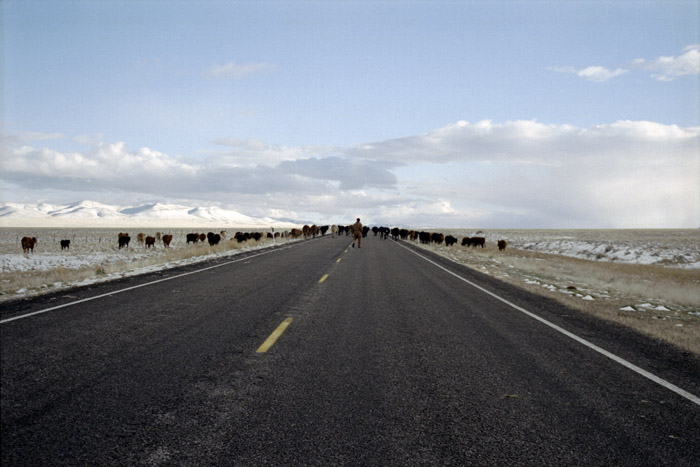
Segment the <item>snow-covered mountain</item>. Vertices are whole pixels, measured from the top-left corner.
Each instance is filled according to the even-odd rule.
[[[292,228],[299,227],[298,223],[266,217],[254,217],[245,215],[235,211],[222,209],[215,206],[187,206],[171,204],[151,203],[133,206],[115,206],[92,201],[82,201],[65,205],[4,203],[0,205],[0,226],[11,227],[19,226],[48,227],[68,226],[75,227],[106,227],[162,225],[167,226],[233,226],[265,228],[269,227]]]

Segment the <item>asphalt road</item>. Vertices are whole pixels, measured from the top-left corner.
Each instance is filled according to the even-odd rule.
[[[284,247],[17,302],[0,305],[2,465],[522,465],[698,465],[700,447],[700,359],[616,325],[591,318],[415,248],[405,242],[366,237],[362,249],[349,248],[350,239],[325,237]],[[266,352],[257,351],[283,321],[288,325]],[[630,368],[631,364],[649,372],[656,381]],[[10,319],[47,309],[51,310],[14,320]]]

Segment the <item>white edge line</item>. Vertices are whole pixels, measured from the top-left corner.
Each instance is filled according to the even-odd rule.
[[[479,290],[536,320],[563,334],[618,363],[646,378],[670,390],[696,404],[700,406],[700,398],[689,392],[643,369],[620,357],[556,325],[529,311],[466,279],[407,247],[397,242],[398,245],[437,267]]]
[[[155,284],[166,281],[183,277],[205,271],[235,263],[259,256],[284,249],[290,248],[294,245],[277,248],[273,248],[266,251],[223,263],[169,277],[146,283],[122,289],[83,299],[44,309],[2,320],[0,320],[0,324],[4,324],[13,321],[52,311],[78,304],[98,299],[128,291]]]

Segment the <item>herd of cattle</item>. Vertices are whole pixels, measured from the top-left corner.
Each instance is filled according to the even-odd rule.
[[[258,232],[236,232],[231,241],[242,243],[251,240],[258,242],[264,237],[269,239],[278,238],[314,238],[319,235],[324,236],[330,230],[333,237],[351,234],[351,226],[342,226],[336,225],[328,226],[304,225],[302,229],[293,229],[283,232],[269,232],[265,234]],[[365,227],[363,229],[363,237],[367,236],[370,231],[376,236],[386,239],[390,236],[394,239],[418,241],[422,244],[444,244],[449,247],[460,242],[458,238],[440,233],[410,230],[406,229],[382,227]],[[226,238],[226,230],[218,233],[186,233],[186,241],[187,245],[207,242],[211,246],[217,245]],[[140,232],[136,238],[137,242],[147,248],[155,247],[156,243],[162,243],[165,248],[169,247],[173,239],[172,234],[164,234],[157,232],[154,237]],[[485,237],[462,237],[461,246],[484,248],[486,241]],[[23,237],[20,242],[24,253],[33,252],[37,241],[36,237]],[[128,247],[132,237],[127,233],[119,233],[117,239],[119,249]],[[70,240],[60,240],[61,250],[68,250],[70,246]],[[506,249],[507,244],[505,240],[498,240],[497,245],[501,252]]]
[[[375,236],[379,235],[385,239],[390,235],[395,240],[401,239],[404,240],[420,241],[421,244],[440,244],[444,243],[447,247],[460,243],[459,239],[451,235],[445,235],[441,233],[421,231],[417,231],[397,228],[397,227],[390,229],[386,227],[371,227],[373,228],[363,227],[363,237],[371,230]],[[463,237],[460,245],[474,248],[478,247],[485,248],[486,237]],[[497,245],[500,251],[505,250],[507,245],[506,240],[498,240]]]

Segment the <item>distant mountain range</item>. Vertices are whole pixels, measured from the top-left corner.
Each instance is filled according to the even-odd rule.
[[[43,203],[36,204],[0,203],[0,226],[13,227],[30,226],[35,227],[48,226],[98,227],[141,226],[159,225],[168,226],[198,226],[212,225],[266,228],[272,227],[293,228],[303,224],[287,219],[279,219],[247,216],[236,211],[222,209],[214,206],[187,206],[170,204],[152,203],[133,206],[115,206],[92,201],[82,201],[63,205],[55,205]]]

